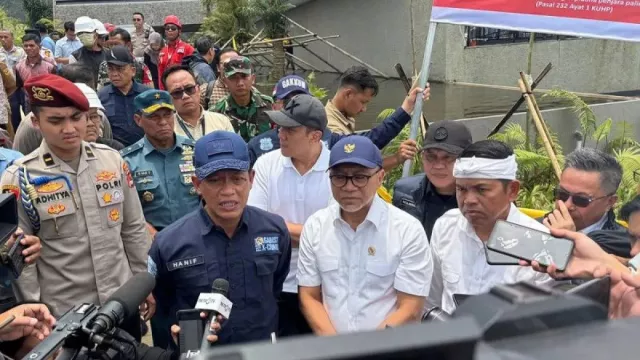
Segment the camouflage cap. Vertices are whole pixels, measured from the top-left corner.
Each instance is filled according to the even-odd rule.
[[[234,57],[225,62],[223,68],[225,77],[230,77],[237,73],[240,73],[248,75],[252,75],[252,65],[250,59],[246,57],[238,56],[240,57]]]

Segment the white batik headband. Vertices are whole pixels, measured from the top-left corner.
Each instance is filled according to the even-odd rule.
[[[453,175],[455,178],[468,179],[493,179],[516,180],[517,172],[517,164],[515,155],[512,155],[504,159],[493,159],[473,157],[469,158],[458,158],[455,163],[453,171]]]

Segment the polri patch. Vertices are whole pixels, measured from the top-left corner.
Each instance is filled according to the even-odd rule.
[[[167,267],[168,271],[174,271],[179,269],[191,267],[204,264],[204,257],[202,255],[189,258],[167,262]]]
[[[266,236],[264,237],[256,237],[254,241],[255,245],[255,251],[259,253],[262,252],[275,252],[279,251],[279,236]]]

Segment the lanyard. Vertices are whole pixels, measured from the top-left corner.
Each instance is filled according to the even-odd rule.
[[[184,132],[190,139],[195,141],[196,140],[191,132],[188,128],[184,123],[184,120],[180,119],[178,120],[180,126]],[[202,122],[201,121],[202,136],[206,135],[205,134],[205,122],[204,113],[201,118]]]

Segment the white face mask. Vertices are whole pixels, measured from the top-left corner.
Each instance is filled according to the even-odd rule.
[[[78,38],[81,42],[84,47],[92,47],[94,44],[95,39],[94,38],[94,34],[92,33],[82,33],[77,35]]]

